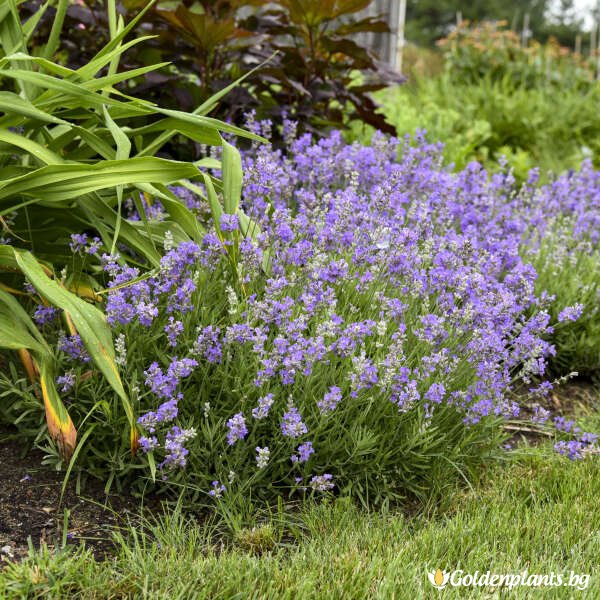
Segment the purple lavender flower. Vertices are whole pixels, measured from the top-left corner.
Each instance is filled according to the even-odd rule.
[[[60,310],[53,306],[37,305],[33,318],[36,323],[40,326],[50,323],[56,319],[60,314]]]
[[[150,411],[139,417],[138,416],[137,422],[144,428],[151,433],[155,432],[159,422],[156,412]]]
[[[215,364],[221,363],[222,357],[222,344],[220,338],[220,328],[209,325],[201,330],[193,348],[194,353],[199,356],[203,356],[208,362]]]
[[[270,451],[269,447],[261,447],[263,448],[257,446],[255,449],[256,451],[256,458],[255,456],[257,467],[258,469],[262,469],[267,466],[270,458]]]
[[[127,300],[127,296],[122,290],[117,290],[117,291],[109,293],[106,308],[107,320],[110,325],[114,325],[118,323],[125,325],[132,321],[135,315],[135,308],[133,304]]]
[[[170,380],[163,372],[157,362],[153,362],[144,373],[146,377],[145,382],[146,386],[150,387],[153,392],[159,397],[168,398],[173,394],[179,381]]]
[[[184,313],[189,312],[193,309],[192,296],[196,289],[196,284],[189,276],[176,285],[175,289],[168,299],[167,312],[171,313],[176,312]]]
[[[169,365],[165,374],[157,363],[153,362],[148,369],[144,373],[146,376],[145,383],[155,394],[161,398],[172,398],[181,380],[182,379],[189,376],[198,365],[196,360],[188,358],[178,359],[176,356]]]
[[[37,291],[33,285],[28,280],[24,280],[23,288],[29,295],[34,296],[37,294]]]
[[[156,418],[159,423],[169,422],[174,420],[178,414],[178,406],[177,401],[179,398],[174,398],[166,401],[159,406],[156,412]]]
[[[169,316],[169,324],[165,325],[164,330],[167,335],[168,340],[171,347],[177,347],[177,340],[178,336],[182,333],[184,329],[182,321],[175,320],[173,316]]]
[[[227,426],[229,430],[227,436],[228,444],[231,445],[235,444],[236,441],[244,439],[248,433],[248,431],[245,419],[241,412],[236,414],[231,418],[227,422]]]
[[[335,386],[331,386],[328,392],[324,396],[322,400],[317,402],[317,406],[323,414],[329,413],[335,410],[337,406],[342,399],[342,395],[340,387]]]
[[[154,436],[149,437],[143,436],[138,437],[138,443],[141,450],[145,453],[150,452],[157,448],[159,444],[158,439]]]
[[[168,368],[168,373],[171,375],[180,379],[189,376],[198,365],[197,361],[193,359],[189,358],[185,358],[181,359],[174,358]]]
[[[594,449],[594,445],[598,437],[597,435],[587,433],[573,440],[557,442],[554,446],[555,451],[560,454],[566,456],[571,460],[581,460],[591,453]]]
[[[102,242],[99,237],[95,237],[90,240],[88,235],[84,233],[80,234],[71,234],[70,248],[73,253],[97,255],[102,247]]]
[[[226,490],[226,487],[218,481],[216,480],[212,482],[212,488],[208,493],[208,495],[214,498],[220,498]]]
[[[583,304],[578,303],[574,305],[567,307],[560,312],[558,316],[558,322],[570,321],[574,321],[578,320],[581,316],[585,307]]]
[[[108,275],[112,278],[118,277],[121,270],[121,266],[118,261],[120,257],[118,253],[114,255],[110,255],[105,252],[100,258],[100,262],[103,269]],[[114,286],[114,282],[111,282]]]
[[[553,390],[553,386],[551,382],[545,381],[540,383],[537,387],[528,389],[530,393],[537,396],[546,396]]]
[[[566,419],[562,416],[556,416],[553,420],[555,428],[559,431],[567,433],[577,433],[581,431],[577,426],[576,428],[574,420]]]
[[[268,416],[270,409],[274,402],[274,396],[271,392],[265,396],[258,399],[258,406],[252,410],[252,416],[258,420],[266,418]]]
[[[100,238],[96,237],[94,237],[91,241],[87,248],[85,250],[86,253],[90,255],[97,255],[100,250],[102,247],[102,242]]]
[[[532,422],[539,424],[546,423],[550,415],[550,411],[538,405],[534,407],[533,415],[531,417]]]
[[[70,391],[74,386],[76,381],[75,377],[75,373],[72,369],[63,375],[56,378],[56,383],[59,388],[61,392],[65,393]]]
[[[303,463],[309,461],[310,455],[314,453],[312,442],[308,441],[298,446],[296,454],[292,455],[291,460],[294,463]]]
[[[308,431],[306,426],[303,422],[300,414],[297,408],[291,407],[284,415],[281,424],[281,430],[284,436],[295,438],[299,437]]]
[[[193,429],[182,429],[177,426],[173,426],[166,436],[165,447],[166,452],[164,461],[158,465],[160,469],[175,468],[181,468],[185,467],[187,460],[186,458],[190,451],[182,445],[195,436],[197,432]]]
[[[62,331],[58,341],[58,349],[63,352],[72,360],[77,360],[85,363],[89,362],[91,358],[84,346],[82,341],[79,335],[66,336]]]
[[[143,326],[148,327],[152,324],[153,320],[158,316],[159,312],[157,307],[152,303],[144,301],[140,301],[136,307],[136,311],[139,321]]]
[[[575,440],[567,441],[561,441],[557,442],[554,446],[554,450],[558,453],[562,455],[567,456],[571,460],[576,460],[584,458],[581,452],[582,448],[581,444]]]
[[[197,196],[190,190],[182,186],[170,186],[171,191],[191,210],[198,210],[202,209],[202,203],[198,196]]]
[[[88,239],[88,235],[84,233],[80,234],[71,234],[70,250],[74,253],[81,253],[85,251],[85,247],[87,243]]]
[[[581,443],[589,445],[595,444],[598,440],[599,435],[588,432],[585,432],[578,437],[578,439]]]
[[[361,355],[352,357],[353,370],[350,376],[352,390],[351,397],[356,397],[359,391],[365,389],[369,389],[378,383],[378,371],[376,365],[374,365],[371,359],[366,357],[363,351]]]
[[[236,231],[239,227],[239,220],[237,215],[224,213],[221,215],[220,226],[221,230],[225,232],[229,232]]]
[[[333,477],[331,474],[322,474],[324,475],[313,476],[309,483],[310,486],[313,490],[321,492],[328,491],[334,488],[334,485],[332,481]]]
[[[435,403],[436,404],[440,404],[443,400],[446,392],[444,384],[439,383],[433,383],[426,392],[423,397],[426,401]]]

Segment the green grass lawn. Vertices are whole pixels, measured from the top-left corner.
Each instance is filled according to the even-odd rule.
[[[600,553],[600,461],[595,457],[575,464],[552,454],[551,446],[520,449],[511,461],[487,471],[473,487],[448,499],[448,508],[442,512],[414,515],[359,510],[344,500],[306,508],[282,525],[276,517],[254,529],[241,529],[221,543],[215,543],[215,529],[196,525],[175,513],[146,528],[144,533],[127,529],[118,543],[116,556],[97,563],[88,551],[53,553],[47,550],[34,553],[24,562],[8,567],[0,576],[0,598],[212,598],[395,598],[411,600],[418,598],[502,598],[600,598],[600,580],[595,571]],[[518,573],[526,569],[530,574],[577,573],[590,575],[589,587],[584,591],[566,587],[537,589],[450,588],[437,592],[427,580],[427,572],[439,567],[447,571]]]

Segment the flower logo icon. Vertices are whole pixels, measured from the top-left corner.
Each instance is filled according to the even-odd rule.
[[[428,572],[428,578],[431,584],[437,589],[443,589],[447,584],[449,580],[449,574],[439,568],[434,571]]]

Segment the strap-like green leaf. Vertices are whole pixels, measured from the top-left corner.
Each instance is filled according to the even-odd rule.
[[[88,63],[79,68],[76,72],[77,78],[85,81],[86,80],[92,78],[102,69],[114,59],[118,57],[130,48],[138,44],[148,40],[153,39],[158,36],[148,35],[130,41],[104,54],[100,53]]]
[[[208,199],[213,219],[219,235],[221,238],[222,236],[220,228],[221,217],[223,213],[223,209],[218,199],[214,186],[210,177],[206,173],[202,173],[206,189]]]
[[[140,128],[127,130],[127,133],[132,136],[143,135],[156,132],[173,131],[180,133],[197,142],[209,145],[220,145],[221,141],[218,131],[213,127],[198,122],[190,123],[181,121],[170,117]],[[139,156],[148,155],[147,151],[139,153]]]
[[[12,325],[10,321],[10,316],[0,309],[0,347],[13,350],[17,350],[22,348],[26,348],[40,354],[44,353],[44,347],[23,327],[19,324],[13,323]]]
[[[137,187],[155,197],[158,197],[166,210],[176,223],[196,242],[200,242],[204,234],[204,231],[198,220],[190,210],[169,190],[164,185],[158,184],[153,185],[147,184],[139,184]],[[195,171],[196,178],[200,175],[200,171]]]
[[[0,207],[4,210],[8,206],[14,206],[14,200],[19,195],[29,198],[41,199],[46,202],[53,202],[73,199],[85,194],[119,185],[153,184],[169,184],[185,178],[191,179],[199,177],[199,171],[191,164],[152,157],[136,157],[128,160],[101,161],[94,165],[74,164],[54,165],[43,167],[19,177],[0,182]]]
[[[36,158],[37,160],[46,165],[56,164],[60,164],[65,162],[60,156],[49,150],[45,147],[35,142],[30,139],[7,130],[0,129],[0,141],[20,149],[24,150]]]
[[[69,68],[40,57],[30,55],[23,52],[17,52],[4,57],[4,60],[10,63],[15,62],[18,64],[24,64],[33,63],[39,65],[49,72],[62,78],[67,78],[72,77],[77,73]]]
[[[14,250],[13,246],[5,245],[0,245],[0,270],[19,272],[20,268],[14,254]]]
[[[24,37],[25,37],[26,43],[28,43],[36,28],[45,13],[47,9],[50,4],[51,0],[46,0],[46,2],[22,25]],[[0,15],[0,21],[2,18]]]
[[[116,155],[116,160],[123,160],[129,158],[131,147],[131,143],[128,137],[116,124],[111,117],[106,107],[103,107],[104,115],[107,126],[113,137],[117,146]],[[115,224],[113,240],[110,249],[110,253],[114,255],[119,236],[122,219],[121,215],[121,211],[123,192],[123,184],[116,185],[117,198],[118,204],[116,214],[117,219]]]
[[[222,173],[223,185],[224,209],[227,214],[236,214],[240,203],[243,178],[243,174],[241,161],[241,157],[237,149],[223,139]]]
[[[7,318],[9,327],[21,328],[33,338],[38,347],[28,346],[22,346],[42,352],[51,352],[44,338],[29,315],[17,300],[9,293],[0,289],[0,310]]]
[[[82,85],[87,89],[93,91],[109,88],[123,81],[128,81],[145,74],[159,69],[169,65],[171,63],[165,62],[128,70],[113,75],[92,79]]]
[[[135,429],[135,419],[131,404],[122,384],[115,361],[115,354],[110,331],[103,313],[94,306],[77,297],[63,288],[55,281],[51,279],[46,275],[38,262],[31,253],[14,248],[14,253],[16,261],[24,274],[39,294],[52,304],[66,311],[72,320],[84,344],[98,368],[121,399],[132,430]]]
[[[3,49],[5,55],[9,55],[15,52],[26,50],[26,43],[27,39],[22,27],[16,0],[3,0],[2,6],[7,9],[0,21],[0,45]],[[34,84],[20,79],[18,83],[20,89],[24,96],[30,99],[34,97],[37,92]],[[30,69],[31,67],[28,63],[21,61],[18,65],[25,69]],[[7,63],[6,59],[2,59],[3,64]]]
[[[76,431],[71,419],[57,391],[54,383],[53,368],[54,358],[47,344],[29,316],[20,304],[7,292],[0,290],[0,348],[22,351],[24,349],[31,350],[35,356],[35,362],[40,370],[40,381],[48,428],[49,433],[58,445],[64,457],[68,459],[74,450],[76,441]],[[42,270],[38,265],[41,273],[45,277]],[[18,258],[15,253],[15,258],[18,263]]]
[[[15,114],[43,122],[58,124],[68,124],[68,122],[58,118],[46,112],[39,109],[29,101],[12,92],[0,91],[0,110],[8,115],[0,119],[0,124],[7,127],[13,124],[5,122],[9,119],[13,119]]]
[[[242,83],[246,78],[250,77],[272,60],[277,53],[276,51],[262,63],[243,75],[235,81],[217,92],[212,96],[210,97],[198,107],[196,109],[193,113],[199,115],[208,114],[217,103],[227,94]]]
[[[55,104],[59,106],[64,104],[66,98],[78,98],[82,106],[91,106],[101,109],[104,104],[124,108],[133,115],[148,115],[153,111],[144,103],[139,101],[124,103],[91,91],[81,85],[43,73],[5,67],[0,69],[0,77],[8,77],[16,80],[21,83],[29,83],[50,92],[40,96],[35,101],[40,108]]]
[[[97,71],[97,65],[103,60],[109,59],[103,64],[108,64],[112,58],[111,53],[118,51],[121,43],[124,39],[133,29],[141,19],[146,12],[154,5],[155,0],[151,0],[116,36],[113,36],[109,43],[101,49],[98,53],[88,64],[83,66],[79,71],[83,78],[87,79],[94,76]],[[119,49],[124,52],[125,46]]]
[[[69,4],[69,0],[59,0],[57,9],[53,20],[52,27],[48,41],[44,49],[44,57],[48,59],[52,58],[56,51],[58,50],[60,42],[60,36],[63,26]]]

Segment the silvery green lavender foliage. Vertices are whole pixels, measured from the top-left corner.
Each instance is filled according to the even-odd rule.
[[[140,271],[104,254],[103,266],[110,279],[106,313],[115,333],[118,363],[138,407],[142,451],[168,482],[184,481],[213,500],[234,492],[269,498],[276,493],[346,491],[369,501],[425,494],[434,484],[443,486],[464,471],[477,466],[502,440],[501,422],[521,414],[515,391],[529,388],[532,397],[541,397],[552,388],[543,378],[548,362],[556,353],[551,336],[571,323],[585,307],[561,305],[537,287],[537,273],[531,262],[559,222],[571,233],[566,253],[598,245],[600,176],[585,164],[581,173],[568,175],[545,187],[537,188],[534,174],[518,193],[508,172],[490,176],[476,164],[454,175],[441,166],[439,147],[420,141],[416,146],[376,136],[372,146],[346,145],[338,132],[316,143],[307,135],[296,139],[291,122],[286,124],[287,154],[267,146],[255,146],[244,154],[244,210],[257,224],[250,236],[242,237],[238,218],[227,216],[217,226],[228,235],[219,237],[215,224],[199,246],[191,241],[174,247],[168,236],[160,268],[142,280]],[[596,453],[596,436],[559,425],[557,451],[573,459]],[[181,199],[201,216],[208,213],[201,200],[180,187]],[[77,340],[63,340],[61,349],[77,360]],[[539,405],[532,418],[537,423],[548,421],[548,413]],[[67,389],[73,386],[71,370],[60,382]],[[160,206],[154,205],[153,218],[162,219]]]

